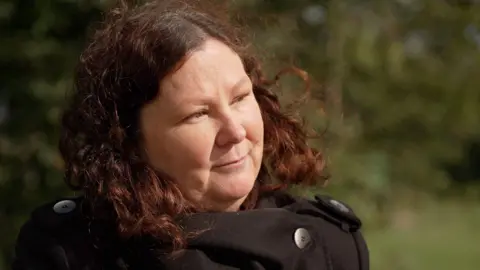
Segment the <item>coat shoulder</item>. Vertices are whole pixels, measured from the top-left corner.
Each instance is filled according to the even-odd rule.
[[[369,250],[364,237],[361,231],[362,223],[361,219],[357,215],[351,206],[344,202],[324,194],[317,194],[311,202],[321,212],[326,214],[322,217],[326,220],[334,224],[343,231],[351,235],[357,255],[357,260],[359,269],[369,269],[370,265]],[[343,258],[340,255],[335,261],[343,263]]]
[[[86,258],[92,258],[93,254],[89,239],[88,222],[83,213],[83,197],[74,197],[72,198],[62,198],[45,203],[35,208],[28,219],[21,227],[15,245],[15,257],[12,267],[14,270],[31,269],[60,269],[71,269],[73,261],[75,265],[87,267],[89,262],[94,260],[83,260]],[[77,261],[80,255],[84,262]]]
[[[362,225],[362,221],[351,206],[345,202],[335,198],[329,195],[323,194],[316,194],[311,202],[319,209],[327,213],[329,217],[340,223],[349,225],[351,230],[356,230],[360,229]]]
[[[31,213],[30,219],[29,221],[47,231],[56,231],[64,229],[69,225],[74,224],[81,225],[77,222],[85,223],[85,219],[83,215],[84,201],[83,196],[77,197],[66,197],[53,200],[36,207]]]
[[[311,212],[307,210],[313,207],[320,217],[343,228],[348,227],[350,231],[355,231],[361,228],[362,224],[361,219],[350,205],[339,199],[327,194],[318,193],[311,197],[306,197],[295,195],[285,192],[275,192],[264,199],[262,206],[285,208],[293,207],[292,211],[303,213]]]

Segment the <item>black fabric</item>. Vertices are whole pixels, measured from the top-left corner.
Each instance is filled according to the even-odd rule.
[[[93,223],[86,218],[82,210],[83,198],[73,199],[78,206],[74,211],[64,214],[56,214],[52,208],[57,201],[40,207],[33,212],[32,217],[23,227],[17,241],[16,259],[13,265],[13,270],[40,269],[72,270],[81,269],[165,269],[169,270],[180,269],[188,270],[217,269],[241,269],[264,270],[268,269],[303,270],[369,270],[369,255],[366,243],[360,231],[361,223],[350,207],[327,196],[316,196],[314,200],[299,199],[283,193],[275,193],[264,197],[259,201],[257,209],[246,211],[223,213],[200,213],[179,219],[180,224],[188,232],[204,231],[197,237],[190,240],[188,248],[176,258],[158,256],[154,251],[155,244],[145,239],[121,241],[113,236],[114,228]],[[304,248],[300,248],[295,244],[294,236],[295,230],[303,228],[309,233],[311,240]]]

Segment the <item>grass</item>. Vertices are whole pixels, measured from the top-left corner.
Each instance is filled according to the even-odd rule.
[[[399,208],[391,215],[390,224],[381,229],[364,230],[371,254],[371,270],[391,270],[450,270],[454,269],[465,270],[480,269],[480,203],[463,203],[452,201],[419,204],[414,208]]]
[[[409,192],[399,195],[395,198],[384,199],[382,213],[374,205],[371,198],[355,192],[343,193],[330,190],[328,193],[352,206],[356,213],[363,221],[363,230],[370,252],[371,270],[480,270],[480,201],[468,200],[461,197],[453,198],[433,199],[427,195],[420,195]],[[293,190],[294,193],[299,193],[310,197],[314,194],[315,190]]]

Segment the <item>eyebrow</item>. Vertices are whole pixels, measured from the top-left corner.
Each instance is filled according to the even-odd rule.
[[[198,103],[200,104],[207,103],[210,99],[209,95],[200,97],[189,95],[182,101]],[[250,80],[250,76],[249,78],[247,74],[246,76],[244,76],[236,82],[233,86],[229,87],[230,90],[234,90],[239,88],[241,87]],[[178,103],[177,107],[179,105]]]
[[[231,88],[232,90],[238,88],[250,80],[250,79],[247,74],[246,76],[244,76],[234,84]]]

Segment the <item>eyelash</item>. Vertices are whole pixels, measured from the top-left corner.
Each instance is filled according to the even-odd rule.
[[[202,110],[201,110],[192,114],[185,119],[187,120],[200,117],[204,115],[208,114],[208,110],[204,109]]]
[[[233,103],[239,102],[246,98],[250,93],[247,93],[243,94],[239,96],[233,100]]]

